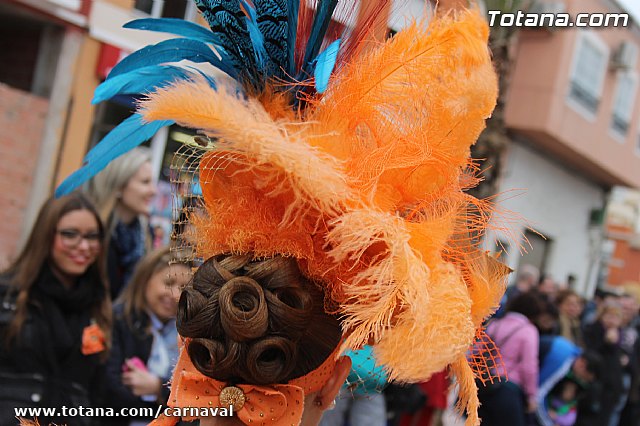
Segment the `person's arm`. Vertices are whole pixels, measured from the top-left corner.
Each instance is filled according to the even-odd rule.
[[[124,320],[114,322],[112,341],[112,347],[105,367],[106,405],[112,408],[137,407],[147,405],[147,404],[134,394],[131,389],[124,385],[122,381],[122,376],[123,372],[122,368],[128,355],[132,357],[132,354],[126,354],[125,349],[124,334],[128,332],[126,329]]]

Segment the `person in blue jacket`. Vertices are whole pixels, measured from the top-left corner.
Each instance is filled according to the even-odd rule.
[[[558,424],[556,420],[557,412],[551,405],[554,395],[561,393],[561,388],[568,380],[578,385],[577,404],[576,408],[577,412],[576,426],[586,426],[592,424],[590,419],[596,418],[599,411],[597,403],[601,389],[599,388],[597,379],[601,365],[601,360],[597,354],[590,352],[583,352],[581,348],[561,336],[545,335],[540,338],[539,358],[540,362],[538,396],[537,395],[538,405],[536,416],[541,426],[554,426]]]

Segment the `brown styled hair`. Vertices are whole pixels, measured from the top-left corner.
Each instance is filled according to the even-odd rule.
[[[15,260],[5,272],[8,277],[12,291],[17,293],[15,314],[5,336],[7,345],[15,338],[19,336],[26,317],[30,290],[36,281],[45,263],[49,260],[59,221],[64,215],[77,210],[87,210],[95,217],[100,234],[104,236],[104,227],[99,215],[93,205],[85,196],[78,192],[73,193],[59,198],[50,198],[43,204],[24,246]],[[90,307],[94,319],[105,335],[107,348],[110,348],[112,317],[108,283],[105,274],[105,251],[103,246],[100,255],[96,260],[87,270],[85,274],[89,276],[89,281],[104,288],[104,297],[100,302]]]
[[[126,321],[131,327],[134,317],[144,312],[146,307],[145,294],[149,281],[154,274],[169,266],[173,259],[169,247],[155,250],[142,258],[137,265],[134,271],[130,282],[115,302],[123,304],[123,315]],[[189,267],[186,263],[178,262],[178,263]]]
[[[319,367],[338,345],[342,334],[339,319],[324,312],[323,295],[319,288],[302,276],[295,260],[279,256],[267,259],[254,259],[250,256],[221,255],[208,260],[196,271],[191,285],[183,291],[179,303],[177,323],[178,332],[184,337],[192,338],[187,350],[195,367],[205,375],[221,381],[261,385],[283,383],[302,376]]]

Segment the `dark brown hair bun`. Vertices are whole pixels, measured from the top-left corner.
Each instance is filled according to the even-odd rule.
[[[231,279],[222,287],[219,293],[220,315],[220,321],[226,336],[237,342],[242,342],[263,336],[267,331],[269,315],[263,290],[261,286],[253,279],[245,276],[240,276]]]
[[[260,385],[287,382],[317,368],[336,349],[341,337],[341,327],[336,317],[324,313],[322,291],[302,276],[294,259],[282,257],[254,260],[249,256],[229,256],[209,258],[195,273],[191,286],[185,289],[180,299],[177,323],[179,334],[192,339],[189,344],[188,353],[195,367],[204,374],[217,380]]]

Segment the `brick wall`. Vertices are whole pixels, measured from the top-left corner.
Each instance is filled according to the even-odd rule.
[[[47,99],[44,99],[0,83],[0,243],[0,270],[16,255],[18,241],[22,230],[22,220],[28,201],[41,143],[43,136],[44,126],[49,103]]]
[[[623,226],[613,225],[607,226],[607,238],[615,241],[615,249],[609,267],[608,285],[622,285],[632,282],[640,283],[640,249],[630,242],[636,237],[632,228]]]

